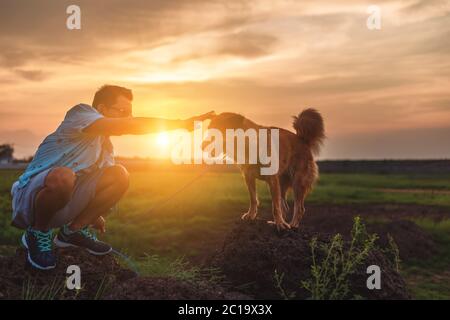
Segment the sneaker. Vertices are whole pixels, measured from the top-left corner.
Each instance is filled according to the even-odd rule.
[[[52,231],[44,232],[28,228],[22,237],[21,241],[23,245],[27,250],[28,254],[27,255],[28,262],[35,268],[43,270],[47,270],[55,268],[56,264],[56,259],[55,255],[53,251],[52,241],[53,235]]]
[[[54,242],[57,247],[79,247],[84,248],[90,253],[96,255],[104,255],[109,253],[113,250],[111,246],[105,243],[98,240],[95,235],[90,232],[88,226],[78,231],[74,232],[70,231],[65,225],[59,232],[55,238],[54,237]]]

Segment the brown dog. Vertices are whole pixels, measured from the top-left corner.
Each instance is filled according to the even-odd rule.
[[[256,191],[256,178],[268,182],[272,198],[272,210],[274,221],[269,222],[276,224],[278,230],[298,226],[305,212],[304,201],[318,177],[318,168],[313,157],[318,154],[325,137],[323,119],[320,113],[313,109],[306,109],[294,118],[293,124],[296,134],[284,129],[279,128],[279,164],[278,173],[271,175],[261,175],[261,166],[260,161],[256,164],[240,164],[239,166],[244,177],[250,196],[250,206],[248,211],[242,215],[242,219],[256,219],[258,203]],[[261,126],[247,119],[241,115],[233,113],[222,113],[212,119],[209,128],[220,130],[225,138],[226,129],[267,129],[272,128]],[[289,209],[286,199],[287,191],[292,187],[294,198],[294,210],[292,219],[289,224],[285,221],[286,213]],[[226,150],[226,142],[224,141],[224,150]],[[247,159],[248,149],[245,154]]]

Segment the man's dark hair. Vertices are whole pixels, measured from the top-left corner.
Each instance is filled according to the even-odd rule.
[[[108,107],[114,104],[119,96],[123,96],[130,100],[134,98],[131,90],[124,87],[117,86],[113,85],[103,85],[95,94],[92,104],[93,108],[97,108],[99,104],[103,104]]]

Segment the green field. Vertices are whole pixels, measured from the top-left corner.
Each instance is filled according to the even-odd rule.
[[[160,261],[164,261],[163,266],[173,266],[172,262],[184,256],[193,263],[201,256],[219,246],[230,227],[247,208],[248,196],[240,174],[234,173],[207,173],[198,179],[182,192],[174,196],[175,192],[197,176],[199,172],[143,172],[131,172],[131,182],[129,190],[107,222],[107,233],[102,237],[115,247],[137,258],[147,254]],[[317,186],[308,199],[307,204],[330,205],[357,205],[369,206],[379,204],[404,204],[428,206],[437,206],[450,209],[450,176],[422,176],[342,174],[323,174]],[[439,253],[431,260],[426,262],[420,261],[403,263],[402,271],[415,298],[450,299],[450,221],[448,217],[438,221],[425,218],[418,219],[411,217],[421,228],[431,233],[439,246]],[[17,245],[21,231],[10,226],[11,206],[9,191],[12,183],[21,172],[4,170],[0,172],[0,244],[4,253],[11,246]],[[259,183],[258,187],[263,213],[270,209],[270,199],[268,191],[263,183]],[[383,190],[384,189],[409,190],[401,193]],[[154,269],[161,274],[166,271],[153,264]]]

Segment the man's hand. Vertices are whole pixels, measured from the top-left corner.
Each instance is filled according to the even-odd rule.
[[[99,216],[96,221],[92,224],[92,227],[97,230],[101,233],[105,233],[106,229],[106,224],[105,219],[101,216]]]
[[[213,111],[209,111],[211,112],[208,112],[199,116],[195,116],[187,119],[185,121],[185,128],[190,131],[194,130],[194,122],[197,121],[202,121],[206,120],[211,119],[216,116],[215,112]]]

